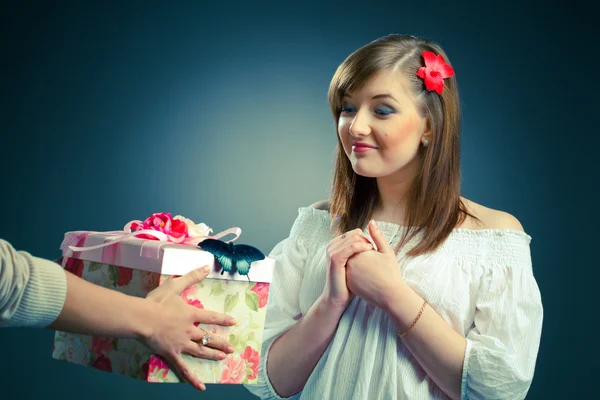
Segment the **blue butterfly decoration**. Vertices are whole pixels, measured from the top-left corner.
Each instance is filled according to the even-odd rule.
[[[235,245],[214,239],[206,239],[198,244],[201,249],[211,253],[223,268],[222,274],[226,271],[231,273],[236,271],[241,275],[248,275],[250,268],[252,262],[265,259],[265,255],[257,248],[244,244]]]

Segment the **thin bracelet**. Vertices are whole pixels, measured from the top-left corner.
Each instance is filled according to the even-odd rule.
[[[402,338],[403,337],[408,333],[409,333],[411,329],[415,326],[417,322],[423,313],[426,305],[428,304],[427,300],[425,300],[418,314],[409,328],[403,333],[402,334],[398,333],[397,332],[398,337]]]

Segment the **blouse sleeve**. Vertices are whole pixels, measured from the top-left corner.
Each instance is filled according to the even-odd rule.
[[[493,249],[486,263],[484,277],[476,302],[474,325],[467,335],[467,344],[463,368],[461,394],[461,399],[524,399],[531,385],[540,343],[543,315],[543,310],[540,293],[532,271],[528,239],[517,237],[514,243],[505,243]]]
[[[244,386],[251,392],[262,399],[282,399],[274,390],[267,375],[267,361],[270,348],[276,339],[292,327],[296,322],[301,313],[299,302],[299,294],[305,265],[308,253],[306,242],[296,234],[298,221],[296,221],[289,237],[276,245],[268,256],[276,260],[276,264],[268,298],[258,378],[257,384]],[[299,393],[290,398],[298,397]]]

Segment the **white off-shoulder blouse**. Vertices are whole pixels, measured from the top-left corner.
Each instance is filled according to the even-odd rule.
[[[416,243],[417,237],[398,254],[399,267],[406,282],[431,305],[451,327],[467,339],[463,368],[461,395],[463,399],[521,399],[525,397],[532,381],[541,335],[543,312],[540,293],[532,269],[529,244],[532,238],[520,230],[472,230],[459,228],[454,230],[442,245],[433,253],[414,257],[406,257],[406,252]],[[356,296],[341,317],[335,334],[302,390],[290,398],[298,399],[448,399],[447,395],[439,389],[398,337],[394,325],[386,313]],[[268,303],[258,384],[245,387],[260,398],[281,399],[270,384],[266,366],[269,350],[275,339],[292,327],[301,315],[305,314],[323,291],[327,267],[326,244],[335,237],[329,230],[331,218],[327,211],[302,207],[288,237],[277,244],[269,255],[277,260]],[[404,228],[388,222],[376,222],[393,247],[398,244]]]

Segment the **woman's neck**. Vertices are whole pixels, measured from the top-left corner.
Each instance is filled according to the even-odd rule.
[[[407,177],[389,176],[391,177],[377,178],[378,196],[378,204],[371,216],[371,218],[376,220],[394,223],[400,225],[404,225],[407,200],[407,196],[414,179]]]
[[[372,219],[394,223],[401,226],[405,225],[406,213],[406,208],[408,201],[408,195],[415,179],[418,175],[418,171],[422,168],[422,159],[419,152],[411,161],[399,170],[390,175],[376,178],[378,190],[378,204],[371,217]]]

